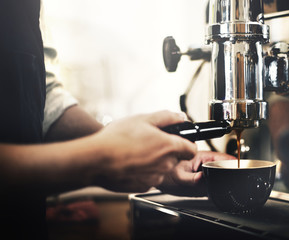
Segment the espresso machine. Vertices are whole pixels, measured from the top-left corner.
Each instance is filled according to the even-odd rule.
[[[289,0],[209,0],[207,11],[207,24],[205,42],[211,47],[191,48],[184,52],[180,50],[172,36],[165,38],[163,45],[163,53],[165,66],[168,72],[175,72],[182,56],[187,55],[193,61],[198,60],[202,63],[195,73],[192,80],[195,81],[204,63],[211,63],[210,75],[211,97],[209,104],[209,113],[208,122],[197,123],[189,114],[190,123],[170,126],[164,130],[171,133],[179,135],[193,141],[206,140],[212,150],[216,150],[210,139],[229,134],[235,129],[244,130],[243,138],[254,139],[250,141],[256,144],[256,137],[251,137],[257,133],[263,132],[262,138],[269,139],[269,132],[266,128],[266,120],[269,114],[267,96],[273,93],[284,94],[289,91],[288,66],[288,42],[276,42],[270,43],[270,29],[265,20],[289,16]],[[131,207],[132,231],[133,239],[182,239],[195,238],[210,239],[218,237],[225,239],[289,239],[289,193],[273,191],[268,201],[260,212],[250,215],[237,215],[220,212],[207,197],[201,198],[173,196],[156,191],[143,194],[134,194],[129,196]],[[189,88],[180,98],[180,104],[182,111],[188,113],[188,99]],[[228,153],[233,154],[235,144],[228,140],[226,149]],[[258,158],[259,152],[254,150],[253,153],[247,152],[248,157]],[[276,7],[264,15],[264,8],[267,12],[272,6]],[[280,9],[278,4],[283,4]]]
[[[219,137],[236,129],[242,130],[251,129],[243,133],[243,140],[247,138],[247,143],[254,143],[258,142],[267,149],[271,149],[269,142],[261,143],[262,139],[271,137],[264,136],[256,142],[253,136],[258,132],[263,134],[268,131],[263,124],[268,117],[268,104],[266,99],[272,92],[280,94],[288,93],[289,88],[288,69],[288,42],[278,42],[270,43],[270,29],[265,20],[287,16],[289,11],[281,11],[264,15],[264,4],[267,12],[274,6],[282,3],[282,7],[289,10],[289,3],[283,0],[271,1],[255,0],[256,1],[247,0],[229,1],[211,0],[208,5],[207,12],[207,24],[205,41],[208,47],[189,49],[185,52],[181,52],[172,36],[165,38],[163,45],[163,56],[166,69],[170,72],[175,72],[182,55],[188,55],[191,60],[199,60],[203,61],[195,75],[200,72],[204,62],[210,62],[211,66],[210,77],[211,81],[210,86],[211,98],[209,102],[209,119],[214,121],[210,123],[214,127],[222,125],[222,134],[215,136],[212,131],[203,138],[212,150],[217,151],[209,139]],[[261,153],[256,146],[244,148],[243,155],[248,158],[272,160],[272,154],[268,151]],[[187,97],[191,89],[189,87],[185,94],[180,97],[181,110],[186,112],[192,122],[195,120],[188,114]],[[233,136],[226,143],[226,152],[233,155],[236,151],[236,140]],[[224,127],[225,123],[229,122],[230,126]],[[248,149],[254,149],[251,154]],[[193,77],[192,81],[197,80]]]

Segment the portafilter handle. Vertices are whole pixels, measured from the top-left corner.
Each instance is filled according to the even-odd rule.
[[[184,122],[167,126],[161,129],[164,131],[168,133],[177,135],[182,137],[192,142],[198,141],[200,140],[204,140],[221,137],[228,133],[230,133],[232,129],[229,121],[212,121],[195,123],[188,121]]]

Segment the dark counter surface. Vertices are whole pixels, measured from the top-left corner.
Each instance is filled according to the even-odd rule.
[[[234,229],[237,231],[244,232],[266,239],[289,239],[289,202],[286,197],[280,198],[278,192],[273,192],[270,198],[263,207],[256,213],[244,215],[239,215],[227,213],[224,213],[217,209],[211,201],[207,197],[201,198],[178,197],[158,192],[146,193],[148,194],[130,195],[130,202],[141,202],[142,204],[160,211],[166,212],[170,214],[175,214],[177,217],[181,215],[208,222],[227,228]]]

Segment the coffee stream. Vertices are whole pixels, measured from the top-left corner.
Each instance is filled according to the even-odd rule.
[[[240,168],[240,158],[241,150],[241,146],[240,139],[241,141],[241,136],[243,129],[236,129],[235,131],[237,138],[237,144],[238,160],[238,168]]]

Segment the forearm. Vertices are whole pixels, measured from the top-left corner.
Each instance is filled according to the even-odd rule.
[[[87,164],[89,161],[94,163],[94,165],[98,167],[93,169],[95,175],[98,176],[97,171],[103,171],[104,159],[101,149],[101,143],[98,144],[98,137],[89,137],[55,144],[29,145],[18,145],[0,144],[0,173],[1,183],[7,187],[17,187],[34,188],[47,194],[76,189],[90,184],[89,174],[89,167],[93,164]]]
[[[113,122],[95,134],[73,140],[56,143],[50,143],[39,145],[18,145],[0,144],[0,189],[11,188],[15,187],[24,189],[33,188],[46,194],[50,194],[79,188],[92,185],[104,187],[110,190],[126,192],[147,191],[150,187],[159,185],[166,174],[172,170],[179,158],[184,159],[191,159],[196,154],[196,145],[178,136],[166,133],[158,128],[184,121],[183,115],[163,111],[151,114],[141,114]]]

